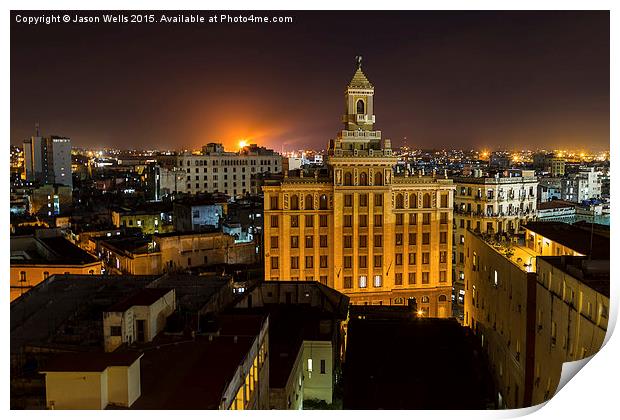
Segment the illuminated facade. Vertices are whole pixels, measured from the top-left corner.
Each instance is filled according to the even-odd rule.
[[[409,298],[416,298],[419,308],[428,317],[448,317],[451,312],[451,269],[453,180],[432,176],[410,175],[395,176],[393,169],[398,159],[392,154],[390,139],[382,140],[381,131],[374,129],[374,89],[358,64],[357,70],[345,91],[344,129],[329,144],[327,170],[317,170],[310,174],[302,171],[295,177],[285,174],[283,182],[267,182],[263,188],[265,212],[265,265],[266,279],[276,281],[299,280],[316,280],[349,296],[353,304],[406,305]]]

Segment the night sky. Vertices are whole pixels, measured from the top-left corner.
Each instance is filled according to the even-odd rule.
[[[293,24],[223,24],[165,25],[80,24],[28,25],[15,23],[14,15],[41,15],[36,12],[11,12],[11,143],[18,144],[33,133],[36,120],[44,133],[70,136],[77,147],[157,148],[172,149],[194,148],[211,141],[223,142],[230,149],[242,138],[282,151],[304,148],[323,149],[342,127],[343,93],[355,70],[354,56],[363,55],[363,69],[375,88],[376,127],[398,147],[406,136],[408,145],[417,148],[588,148],[595,151],[609,149],[609,12],[477,12],[254,12],[261,15],[293,15]],[[220,12],[201,12],[206,16]]]

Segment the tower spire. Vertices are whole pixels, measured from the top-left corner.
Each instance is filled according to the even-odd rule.
[[[359,69],[361,70],[362,57],[361,55],[357,55],[355,58],[356,63],[357,67],[357,69]]]

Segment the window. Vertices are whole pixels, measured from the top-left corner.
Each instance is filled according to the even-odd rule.
[[[429,282],[429,272],[423,272],[422,275],[422,284],[428,284]]]
[[[402,245],[403,241],[403,234],[401,233],[396,233],[395,236],[395,245],[398,246]]]
[[[373,286],[376,288],[381,287],[382,285],[382,276],[380,275],[375,275],[374,278]]]
[[[298,239],[300,238],[297,236],[291,236],[291,248],[298,248],[299,246]]]
[[[327,210],[328,206],[327,196],[324,194],[319,197],[319,209],[322,210]]]
[[[48,278],[49,276],[49,272],[47,271],[46,270],[43,274],[43,278],[44,280]],[[94,274],[94,270],[89,270],[89,274]]]
[[[306,215],[305,218],[305,226],[308,227],[313,227],[313,221],[314,219],[313,215]]]
[[[378,214],[374,215],[374,225],[378,227],[381,227],[382,225],[382,215]]]
[[[417,208],[417,194],[413,193],[409,195],[409,208],[412,209]]]
[[[299,227],[299,216],[295,215],[289,217],[291,217],[291,227],[294,228]]]
[[[367,216],[365,215],[359,215],[359,226],[362,227],[366,227],[367,225]]]
[[[402,273],[395,273],[395,285],[402,285],[403,283],[403,277]]]
[[[379,268],[382,267],[382,255],[374,255],[373,260],[374,258],[374,266],[375,268]]]
[[[344,179],[344,185],[347,186],[351,186],[352,184],[352,174],[349,172],[345,172]]]
[[[278,263],[279,263],[278,257],[271,257],[271,269],[278,269],[279,267]]]
[[[273,209],[278,209],[278,197],[276,196],[271,196],[270,199],[270,209],[275,210]]]
[[[417,234],[415,233],[409,233],[409,245],[416,245],[417,243]]]
[[[382,235],[378,234],[379,235],[374,235],[374,247],[381,247],[383,246],[382,241]]]
[[[442,283],[446,282],[447,280],[447,272],[445,271],[440,271],[439,274],[439,282]]]
[[[440,303],[445,302],[447,302],[447,297],[444,295],[440,295],[438,299],[438,300]]]
[[[430,253],[428,252],[423,252],[422,255],[422,264],[429,264],[430,260]]]
[[[442,263],[447,263],[447,251],[440,251],[439,254],[439,262]]]
[[[322,248],[324,248],[328,247],[327,236],[328,235],[320,235],[320,247]]]
[[[320,361],[320,372],[321,374],[325,374],[326,372],[326,360],[322,359]]]
[[[352,256],[344,256],[344,268],[352,268]]]
[[[299,199],[297,195],[292,195],[291,197],[290,208],[293,210],[299,210]]]
[[[357,114],[363,114],[365,113],[364,108],[365,110],[364,102],[362,99],[358,99],[357,103],[356,104],[356,108]]]
[[[440,203],[441,207],[446,208],[448,207],[448,194],[441,194]]]
[[[398,209],[403,209],[404,207],[404,199],[403,195],[399,193],[399,194],[396,195],[395,206]]]
[[[326,215],[320,215],[319,218],[319,226],[322,227],[327,227],[328,225],[328,216]]]
[[[383,205],[383,194],[374,194],[374,206],[377,207],[382,207]]]
[[[271,248],[273,249],[277,249],[278,247],[278,236],[271,236],[270,243],[271,241]]]
[[[328,266],[328,256],[326,255],[321,255],[320,258],[320,268],[327,268]]]
[[[426,193],[423,196],[423,208],[430,208],[431,206],[431,198],[430,194]]]
[[[410,272],[408,275],[408,283],[409,285],[413,285],[416,284],[416,272]]]
[[[313,256],[306,256],[305,259],[305,268],[313,268]]]
[[[298,256],[295,256],[291,257],[291,269],[299,269],[299,258]]]
[[[410,213],[409,216],[409,225],[417,225],[417,214],[415,213]]]
[[[409,253],[409,255],[408,262],[409,260],[409,265],[415,265],[416,263],[416,254],[415,252],[413,253]]]
[[[343,286],[345,289],[349,289],[352,288],[352,277],[350,276],[345,276],[344,279]]]
[[[344,238],[344,248],[352,248],[352,236],[350,235],[345,235]]]
[[[368,195],[366,194],[360,194],[359,197],[359,206],[362,207],[367,207],[368,199]]]
[[[429,213],[423,213],[423,225],[429,225],[430,223],[430,218],[431,214]]]
[[[403,261],[403,255],[402,253],[398,253],[396,254],[395,255],[395,265],[400,266],[398,265],[402,265]]]
[[[430,244],[430,233],[423,233],[422,236],[422,243],[423,245],[427,245]]]
[[[310,235],[305,237],[305,248],[313,248],[313,236]]]
[[[345,194],[344,197],[344,206],[347,207],[352,207],[352,202],[353,202],[352,198],[352,194]]]
[[[421,301],[421,303],[429,303],[429,297],[427,296],[422,296]]]
[[[313,199],[312,195],[306,195],[305,198],[304,205],[304,209],[307,210],[312,210],[313,208]]]
[[[271,227],[273,228],[277,228],[278,226],[278,216],[271,216],[270,223],[271,221]]]
[[[440,232],[440,244],[446,244],[447,242],[447,232]]]
[[[367,276],[363,275],[359,276],[359,287],[362,288],[366,288],[367,286]]]
[[[26,282],[26,273],[25,271],[21,271],[20,274],[20,282]]]
[[[374,185],[381,186],[379,185],[383,185],[383,176],[381,172],[376,172],[374,176]]]
[[[440,214],[440,224],[447,224],[448,222],[448,214],[447,212],[443,212],[441,213]]]
[[[359,176],[359,185],[362,186],[367,186],[368,184],[368,180],[366,172],[361,172]]]
[[[404,218],[402,213],[397,213],[396,215],[396,219],[395,224],[398,226],[402,226],[403,224],[403,220]]]
[[[110,335],[113,336],[122,336],[122,331],[121,326],[111,326],[110,329]]]
[[[366,248],[367,246],[367,236],[365,235],[360,235],[359,238],[359,245],[358,243],[359,248]]]
[[[345,215],[344,218],[344,227],[352,227],[352,215]]]
[[[365,255],[361,255],[358,257],[359,261],[359,268],[367,268],[367,256]]]

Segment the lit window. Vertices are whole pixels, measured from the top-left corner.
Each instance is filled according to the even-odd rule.
[[[313,370],[313,361],[312,359],[308,359],[307,362],[308,370],[307,368],[308,372],[312,372]]]
[[[362,288],[366,288],[367,286],[367,276],[363,275],[362,274],[359,278],[359,287]]]
[[[375,275],[374,278],[374,287],[381,287],[382,283],[382,279],[381,275]]]

